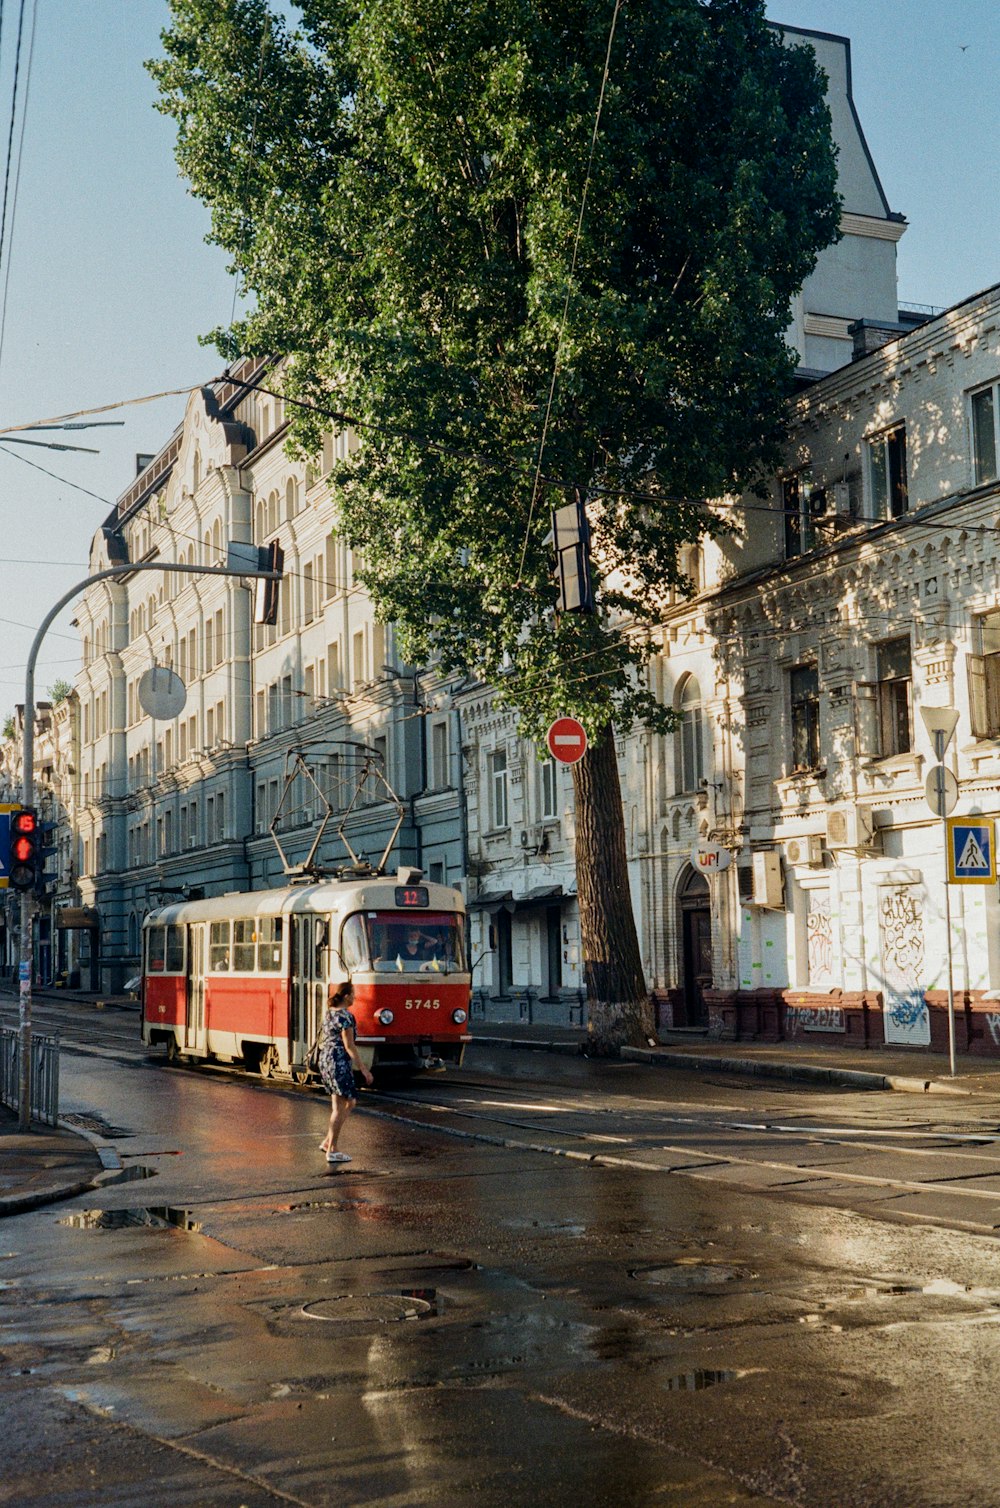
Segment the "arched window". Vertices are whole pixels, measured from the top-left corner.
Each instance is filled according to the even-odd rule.
[[[200,484],[202,469],[202,463],[199,446],[195,445],[192,461],[192,492],[196,492]]]
[[[222,552],[222,541],[221,520],[217,518],[214,522],[212,528],[212,544],[216,560],[221,560]]]
[[[266,534],[266,512],[265,505],[263,500],[259,500],[256,507],[255,518],[255,537],[258,542],[262,542]]]
[[[273,490],[269,495],[267,503],[267,533],[272,534],[277,531],[279,523],[279,499],[277,491]]]
[[[288,477],[286,484],[286,519],[290,520],[294,518],[298,510],[298,483],[296,478]]]
[[[677,765],[679,780],[678,789],[687,792],[696,790],[705,775],[705,720],[698,680],[692,675],[687,675],[679,685],[676,705],[683,718],[678,732]]]

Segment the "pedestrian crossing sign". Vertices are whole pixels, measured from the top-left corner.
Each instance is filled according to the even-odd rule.
[[[948,839],[948,880],[952,883],[992,883],[997,879],[993,823],[953,817],[947,819]]]

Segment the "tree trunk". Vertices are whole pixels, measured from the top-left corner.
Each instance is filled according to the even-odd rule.
[[[628,880],[623,808],[613,729],[609,726],[572,768],[576,813],[576,872],[591,1045],[596,1054],[612,1055],[624,1044],[645,1046],[654,1034],[652,1005],[646,989]]]

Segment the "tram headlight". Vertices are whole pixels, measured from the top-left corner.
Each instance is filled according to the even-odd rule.
[[[452,1016],[452,1020],[457,1024],[462,1024],[466,1022],[467,1018],[467,1012],[463,1009],[460,1008],[453,1011]]]
[[[387,1008],[382,1008],[377,1013],[377,1019],[383,1026],[387,1026],[391,1024],[394,1018],[392,1010]]]

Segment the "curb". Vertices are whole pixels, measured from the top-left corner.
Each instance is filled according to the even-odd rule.
[[[686,1069],[698,1072],[715,1072],[822,1084],[873,1091],[928,1094],[933,1093],[969,1097],[975,1092],[940,1080],[881,1073],[874,1071],[755,1059],[711,1057],[688,1052],[672,1052],[666,1049],[622,1046],[620,1056],[626,1061]],[[576,1041],[511,1038],[473,1032],[473,1042],[491,1046],[585,1057],[585,1041]]]
[[[917,1093],[933,1092],[964,1096],[970,1096],[972,1091],[947,1084],[940,1081],[843,1068],[765,1060],[709,1057],[693,1054],[624,1046],[621,1050],[622,1058],[631,1061],[677,1067],[703,1072],[712,1071],[750,1076],[819,1083],[866,1090]]]
[[[121,1170],[121,1161],[116,1149],[110,1146],[97,1134],[67,1123],[60,1118],[57,1123],[59,1129],[88,1143],[98,1155],[102,1165],[92,1176],[82,1181],[53,1185],[26,1193],[0,1196],[0,1219],[72,1198],[100,1187],[103,1174]]]

